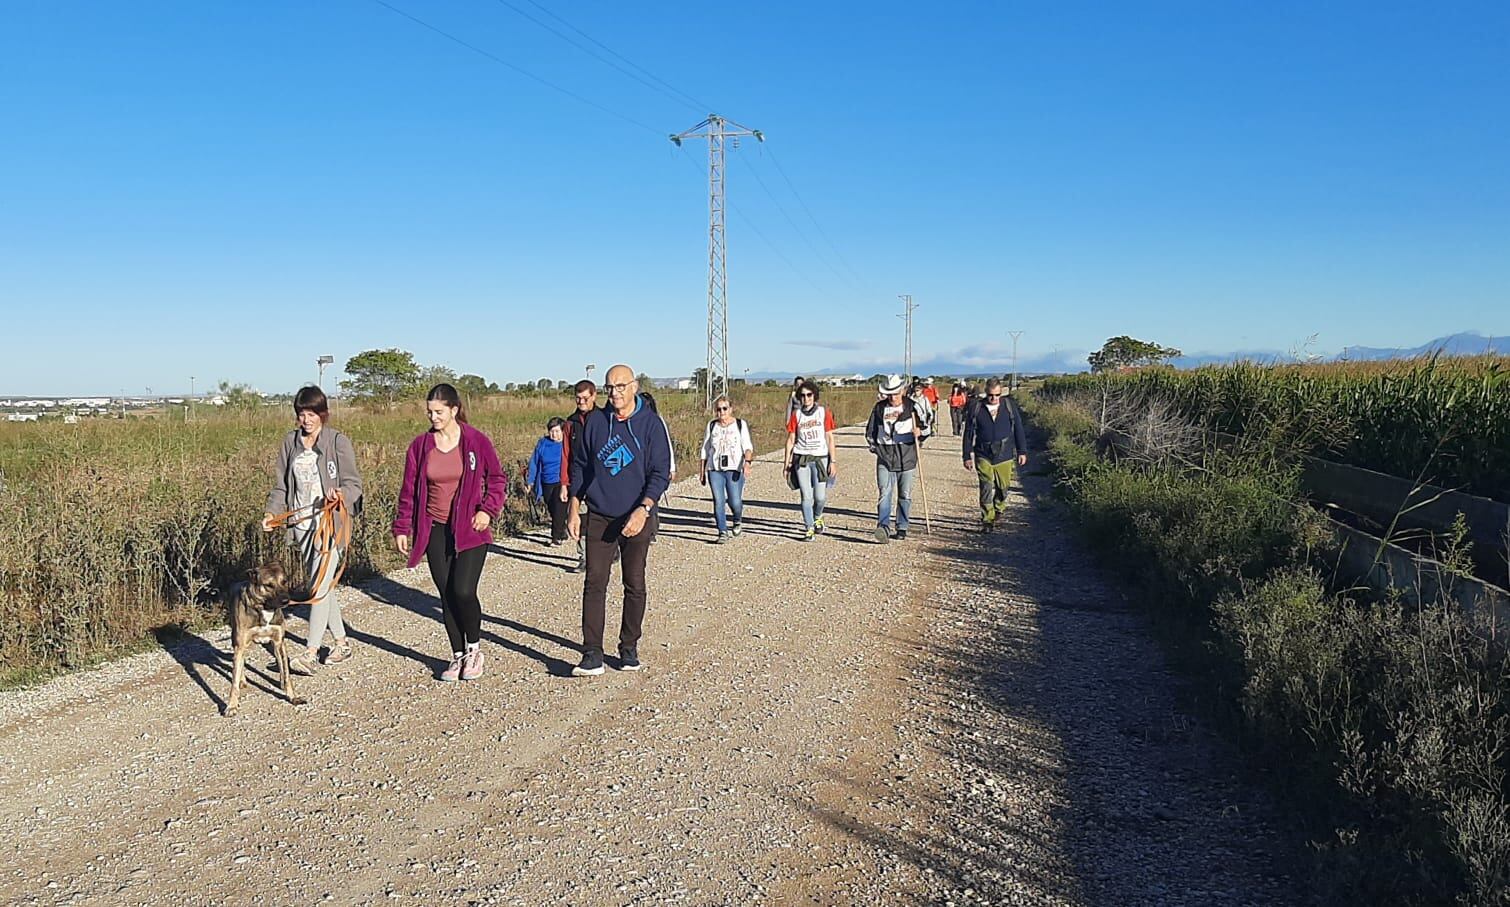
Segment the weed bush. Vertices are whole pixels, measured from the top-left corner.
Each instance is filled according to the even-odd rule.
[[[1294,472],[1262,456],[1208,453],[1195,462],[1152,462],[1097,456],[1103,401],[1063,394],[1025,403],[1031,420],[1047,430],[1061,488],[1094,545],[1142,584],[1148,599],[1180,617],[1205,656],[1195,665],[1210,689],[1229,690],[1242,737],[1290,785],[1299,814],[1314,838],[1318,855],[1317,898],[1324,903],[1504,903],[1510,899],[1510,822],[1505,771],[1510,739],[1510,663],[1502,633],[1448,604],[1420,608],[1330,588],[1320,570],[1330,540],[1324,524],[1297,501]]]

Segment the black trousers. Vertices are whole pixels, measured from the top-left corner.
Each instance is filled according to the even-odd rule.
[[[566,523],[569,503],[560,499],[561,483],[547,483],[543,485],[544,501],[551,520],[551,541],[560,541],[567,538]]]
[[[457,553],[454,536],[448,524],[433,523],[425,554],[431,574],[441,600],[445,625],[453,653],[463,652],[467,643],[479,643],[482,612],[477,590],[488,547],[484,544]]]
[[[605,620],[607,587],[616,550],[620,553],[623,588],[623,604],[619,645],[620,649],[636,647],[641,637],[647,598],[646,569],[649,547],[659,524],[657,507],[639,534],[633,537],[622,537],[621,531],[628,516],[613,518],[589,511],[582,527],[582,536],[586,541],[587,569],[583,592],[583,649],[602,653]]]

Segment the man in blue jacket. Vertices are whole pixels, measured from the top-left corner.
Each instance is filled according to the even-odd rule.
[[[568,531],[573,538],[586,538],[586,576],[583,589],[583,658],[573,670],[573,676],[596,676],[604,672],[603,642],[607,585],[616,552],[622,559],[623,602],[619,649],[619,669],[636,672],[641,666],[637,652],[647,600],[646,569],[648,550],[658,524],[656,502],[669,486],[671,455],[668,430],[656,411],[642,401],[633,369],[621,364],[610,369],[605,378],[609,406],[591,413],[577,430],[571,450]],[[586,500],[585,521],[577,505]]]
[[[983,532],[991,532],[998,518],[1006,512],[1006,498],[1014,467],[1026,465],[1026,440],[1021,418],[1012,401],[1003,394],[1003,386],[1001,380],[993,379],[988,382],[984,399],[966,418],[963,440],[964,468],[978,473]]]

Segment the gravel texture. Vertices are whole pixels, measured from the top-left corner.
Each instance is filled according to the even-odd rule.
[[[312,704],[297,709],[273,695],[277,682],[259,654],[237,719],[221,718],[230,669],[224,632],[0,698],[0,902],[24,904],[205,904],[450,902],[460,904],[1265,904],[1299,902],[1285,867],[1294,863],[1263,795],[1240,777],[1236,756],[1179,710],[1178,687],[1139,619],[1090,565],[1032,477],[1004,532],[975,533],[973,476],[962,469],[952,437],[924,451],[932,534],[923,529],[921,493],[911,540],[884,545],[874,542],[874,466],[855,429],[843,430],[827,535],[800,543],[800,516],[772,455],[760,458],[752,478],[743,537],[715,546],[707,492],[693,480],[676,485],[652,554],[643,672],[577,680],[565,675],[578,656],[581,578],[563,569],[574,557],[536,537],[505,540],[483,573],[485,678],[466,684],[437,682],[447,646],[426,571],[403,571],[340,593],[358,657],[295,683]],[[608,639],[616,633],[617,593],[610,592]]]

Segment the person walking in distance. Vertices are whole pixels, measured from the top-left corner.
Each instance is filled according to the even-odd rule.
[[[641,667],[638,650],[647,603],[646,565],[650,542],[658,523],[656,503],[669,484],[670,466],[669,432],[658,414],[640,398],[634,370],[620,363],[607,372],[608,407],[589,415],[577,432],[572,449],[568,533],[573,537],[586,539],[586,573],[582,596],[583,630],[582,661],[572,670],[573,676],[594,676],[604,673],[603,643],[607,588],[614,556],[620,554],[623,589],[623,601],[619,645],[619,669],[637,672]],[[586,518],[577,509],[580,501],[586,501]]]
[[[982,530],[989,533],[993,530],[1000,516],[1006,512],[1006,499],[1014,468],[1026,465],[1026,440],[1021,418],[1013,402],[1003,394],[1003,383],[997,379],[992,379],[986,384],[984,401],[974,409],[966,421],[963,439],[963,457],[964,467],[977,473],[979,483]]]
[[[922,383],[923,389],[922,391],[928,402],[931,411],[937,412],[940,396],[935,385],[935,379],[932,377],[925,377]]]
[[[740,534],[742,527],[743,489],[754,454],[754,448],[747,424],[733,415],[732,403],[726,395],[715,399],[716,418],[708,423],[703,442],[701,464],[701,482],[711,487],[718,544],[725,542],[732,536]],[[726,507],[733,513],[732,531],[727,521]]]
[[[570,480],[570,462],[573,438],[585,423],[590,414],[597,410],[597,387],[591,380],[583,379],[574,385],[575,399],[575,411],[564,420],[559,497],[562,503],[567,503],[571,497]],[[583,572],[586,568],[586,550],[584,537],[576,537],[577,562],[570,572]],[[585,508],[585,502],[579,506]]]
[[[799,375],[793,379],[791,392],[788,400],[784,418],[790,420],[793,413],[800,408],[800,401],[799,396],[802,385],[807,381],[804,377]]]
[[[948,401],[951,417],[953,435],[958,436],[962,435],[964,411],[969,398],[964,385],[957,383],[952,388]]]
[[[878,511],[875,539],[883,544],[890,540],[889,525],[895,496],[896,522],[895,539],[905,540],[908,534],[912,488],[917,477],[921,413],[917,403],[912,397],[903,395],[903,378],[892,374],[880,387],[882,398],[874,406],[867,423],[865,435],[868,448],[877,457],[876,474],[878,497]]]
[[[468,424],[461,398],[452,384],[435,384],[426,396],[426,414],[432,428],[416,437],[409,446],[392,529],[397,549],[408,558],[410,568],[425,558],[441,601],[452,658],[439,677],[442,681],[472,680],[482,676],[485,661],[480,646],[482,608],[477,591],[488,548],[493,539],[491,529],[507,501],[507,479],[488,435]]]
[[[567,502],[561,498],[561,460],[563,445],[563,419],[554,416],[547,423],[545,436],[538,441],[527,467],[526,482],[535,498],[545,504],[550,517],[550,541],[552,546],[560,546],[566,538],[566,523],[565,514]]]
[[[337,519],[350,520],[361,511],[362,485],[351,440],[343,433],[327,425],[329,417],[328,398],[318,386],[305,386],[298,391],[292,403],[298,426],[284,437],[277,461],[275,484],[267,499],[262,528],[271,532],[276,514],[283,512],[294,513],[288,529],[288,541],[296,547],[311,583],[315,583],[323,553],[317,545],[317,520],[326,500],[344,499],[347,512],[335,511]],[[318,654],[328,627],[333,642],[324,662],[331,665],[347,660],[353,654],[332,585],[345,550],[332,546],[326,576],[318,579],[319,587],[309,589],[310,613],[305,652],[290,658],[290,669],[299,674],[313,674],[319,665]]]
[[[784,468],[794,471],[799,492],[804,523],[803,541],[810,541],[825,529],[823,515],[826,502],[828,477],[837,475],[832,453],[835,448],[833,436],[836,426],[831,412],[818,403],[819,389],[814,382],[805,380],[797,390],[798,406],[788,418]]]

